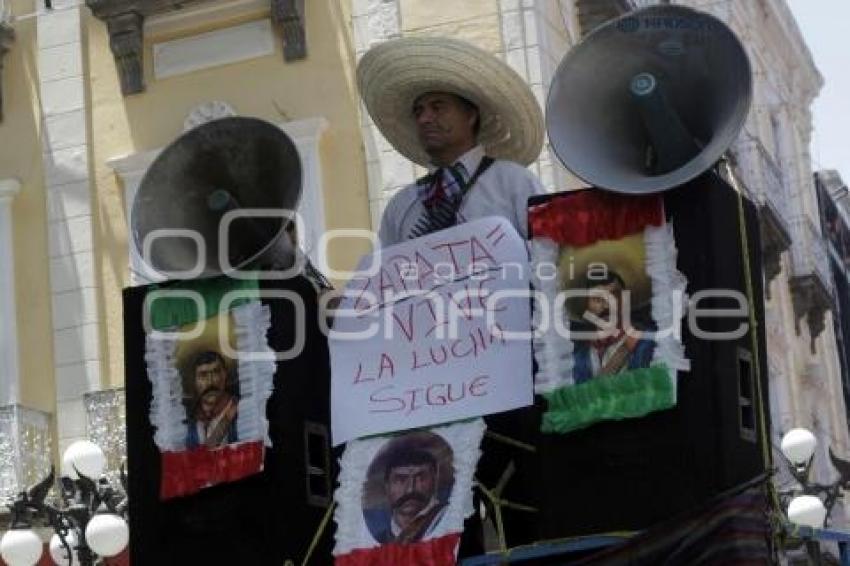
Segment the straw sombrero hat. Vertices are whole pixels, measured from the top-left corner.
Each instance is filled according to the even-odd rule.
[[[603,265],[605,272],[615,272],[623,280],[625,287],[630,293],[630,311],[644,306],[650,301],[652,293],[650,279],[646,272],[645,241],[642,233],[616,240],[604,240],[590,246],[564,249],[559,260],[559,273],[561,273],[561,285],[563,290],[585,289],[593,286],[590,278],[595,272],[600,273]],[[582,320],[586,299],[579,297],[567,299],[567,311],[572,320]]]
[[[358,86],[367,109],[382,134],[395,149],[413,162],[426,166],[430,160],[420,144],[412,111],[414,99],[427,92],[449,92],[461,96],[478,106],[480,114],[480,131],[478,139],[491,157],[511,160],[526,165],[536,160],[542,148],[544,132],[542,112],[532,92],[523,79],[506,64],[491,54],[463,41],[444,37],[408,37],[386,41],[372,48],[362,58],[357,69]]]

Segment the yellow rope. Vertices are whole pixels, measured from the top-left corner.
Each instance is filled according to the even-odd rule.
[[[485,430],[485,436],[492,438],[492,439],[515,447],[530,452],[535,453],[537,450],[535,446],[522,442],[501,434],[489,430]]]
[[[482,492],[490,501],[492,503],[498,539],[500,553],[504,554],[508,551],[507,546],[501,510],[501,501],[499,497],[487,488],[479,480],[478,485]]]
[[[761,379],[761,371],[758,338],[758,323],[756,317],[755,300],[752,276],[752,268],[749,250],[749,240],[746,228],[746,219],[743,193],[728,161],[724,160],[723,163],[730,181],[737,194],[739,222],[739,228],[744,265],[744,274],[747,296],[750,306],[749,310],[751,345],[753,353],[753,366],[755,377],[756,404],[758,413],[763,463],[767,471],[772,471],[774,467],[769,433],[767,429]],[[767,484],[769,493],[776,512],[783,513],[774,481],[768,481]]]
[[[336,506],[335,500],[328,508],[313,538],[302,563],[301,566],[307,566],[309,561],[319,542],[333,515],[333,511]]]

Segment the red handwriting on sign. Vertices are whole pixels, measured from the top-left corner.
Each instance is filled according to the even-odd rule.
[[[482,230],[480,234],[461,239],[449,241],[439,241],[405,254],[395,254],[384,259],[376,275],[353,284],[355,291],[354,309],[360,312],[367,310],[378,304],[383,304],[410,293],[428,291],[454,280],[470,276],[477,272],[499,268],[499,263],[493,249],[504,237],[504,233],[500,225],[493,229]]]
[[[489,376],[481,375],[470,379],[452,383],[434,383],[424,387],[402,389],[392,385],[383,386],[375,390],[370,396],[370,413],[400,413],[407,415],[429,407],[440,407],[461,402],[465,400],[469,401],[487,396]]]
[[[453,285],[434,291],[424,298],[394,304],[391,310],[386,311],[391,339],[399,337],[410,343],[431,337],[439,326],[447,326],[452,319],[471,321],[477,318],[484,320],[487,308],[494,312],[503,312],[509,307],[503,303],[499,306],[488,305],[487,299],[491,293],[487,283],[495,278],[491,274],[485,273],[480,278]]]
[[[470,357],[477,358],[487,351],[490,346],[497,342],[505,344],[503,329],[496,323],[488,332],[479,327],[472,330],[463,338],[450,341],[432,346],[426,349],[417,349],[412,351],[412,358],[411,371],[433,366],[441,366],[452,360]]]
[[[490,328],[486,330],[480,327],[473,328],[463,336],[456,339],[443,341],[427,347],[416,348],[410,352],[410,362],[408,366],[411,372],[425,368],[443,366],[455,360],[466,358],[478,358],[485,354],[494,344],[505,345],[504,330],[498,323],[494,323]],[[394,378],[396,373],[396,360],[389,353],[381,353],[379,360],[375,363],[367,363],[364,368],[364,361],[358,363],[352,383],[354,385],[390,379]]]
[[[382,352],[380,359],[376,376],[372,377],[364,376],[363,371],[363,362],[359,363],[353,383],[356,384],[366,382],[375,381],[386,378],[393,378],[395,374],[395,365],[392,357],[388,354]]]

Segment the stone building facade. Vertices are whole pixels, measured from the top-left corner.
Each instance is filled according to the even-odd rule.
[[[114,467],[123,450],[114,424],[122,420],[123,350],[120,288],[152,279],[129,242],[130,206],[141,176],[160,150],[184,130],[206,119],[233,113],[261,117],[281,125],[295,140],[305,162],[305,211],[315,228],[304,238],[308,248],[325,228],[374,228],[391,194],[423,173],[396,153],[379,134],[359,102],[354,79],[355,63],[372,44],[404,35],[448,35],[465,39],[502,58],[528,82],[542,106],[561,57],[598,24],[654,0],[256,0],[193,0],[179,3],[156,0],[53,0],[49,10],[42,0],[1,0],[10,14],[0,24],[0,87],[5,115],[0,125],[0,445],[28,447],[0,460],[0,492],[10,493],[31,481],[51,458],[31,463],[33,453],[57,455],[72,440],[90,436],[109,448]],[[730,154],[743,190],[761,207],[773,442],[795,425],[811,428],[821,441],[814,478],[822,483],[832,478],[826,448],[850,458],[847,413],[835,323],[835,288],[823,236],[809,149],[812,127],[811,105],[823,82],[785,0],[685,0],[678,3],[709,11],[729,24],[745,44],[753,66],[755,91],[752,111]],[[575,189],[583,184],[561,166],[547,142],[538,160],[530,166],[548,190]],[[331,263],[340,268],[351,267],[366,245],[331,250]],[[834,524],[843,525],[843,511],[837,511]]]

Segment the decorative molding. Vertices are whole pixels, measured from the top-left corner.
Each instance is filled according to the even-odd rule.
[[[159,79],[238,62],[273,54],[275,49],[275,39],[271,21],[266,18],[181,38],[153,44],[154,78]]]
[[[86,4],[91,10],[94,16],[106,23],[110,39],[110,46],[117,65],[123,96],[144,92],[143,67],[143,33],[145,17],[181,9],[187,6],[209,0],[86,0]]]
[[[184,120],[183,131],[187,132],[192,129],[206,123],[223,118],[236,116],[238,112],[229,104],[222,101],[209,101],[201,104],[195,107],[189,112]]]
[[[143,16],[137,12],[129,12],[112,17],[107,20],[107,26],[110,38],[110,47],[113,53],[119,76],[123,96],[140,93],[144,90],[143,61]]]
[[[320,160],[320,143],[322,135],[329,127],[329,122],[322,116],[277,124],[295,143],[301,160],[303,180],[301,199],[298,206],[298,212],[304,220],[304,224],[298,227],[298,244],[316,266],[320,266],[317,243],[326,229],[323,192],[322,168]]]
[[[164,148],[157,149],[111,159],[105,163],[121,178],[124,188],[125,213],[127,220],[131,222],[133,204],[137,190],[148,168]],[[163,280],[161,275],[145,264],[135,245],[132,237],[128,237],[128,248],[130,279],[130,285],[135,286]]]
[[[284,46],[284,60],[289,62],[306,58],[307,54],[305,27],[305,0],[271,0],[271,6],[272,20],[282,29]]]
[[[790,249],[792,241],[790,233],[780,213],[774,208],[769,200],[764,200],[759,209],[760,215],[760,230],[762,243],[763,261],[763,268],[765,279],[765,291],[767,299],[770,299],[770,283],[780,274],[782,267],[781,261],[782,253]]]
[[[825,313],[832,309],[832,297],[829,291],[817,275],[812,275],[795,276],[790,279],[790,286],[792,294],[792,300],[795,318],[795,328],[799,336],[800,330],[800,321],[805,317],[809,328],[811,340],[810,347],[812,353],[816,354],[816,341],[825,328]]]
[[[190,32],[194,29],[204,28],[209,29],[219,22],[240,20],[245,21],[254,17],[268,17],[270,10],[270,0],[211,0],[192,7],[189,9],[172,11],[160,14],[155,14],[145,19],[144,32],[146,37],[169,35],[174,37]]]
[[[3,60],[5,55],[11,47],[11,45],[15,38],[15,33],[11,26],[11,25],[0,19],[0,124],[3,120]],[[2,2],[0,2],[0,7],[2,7]]]
[[[120,77],[122,92],[125,96],[145,91],[143,72],[143,53],[145,22],[149,17],[159,20],[150,26],[159,30],[180,27],[197,12],[205,23],[216,17],[226,17],[237,9],[243,13],[257,9],[257,0],[240,0],[230,4],[214,0],[86,0],[86,4],[91,10],[94,16],[106,23],[110,38],[110,47],[113,52]],[[305,0],[267,0],[270,4],[270,12],[274,23],[282,30],[284,46],[284,59],[289,62],[306,58],[307,54],[305,24]],[[186,17],[171,18],[171,23],[166,16],[182,10]]]

